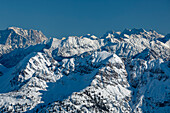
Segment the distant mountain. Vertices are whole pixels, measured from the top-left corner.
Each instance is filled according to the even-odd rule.
[[[74,36],[65,37],[61,39],[53,38],[47,38],[42,32],[35,30],[24,30],[21,28],[11,27],[0,31],[0,112],[37,112],[41,113],[48,112],[62,112],[60,113],[71,112],[94,112],[117,113],[121,112],[130,113],[134,112],[137,113],[153,112],[168,113],[170,110],[170,83],[170,57],[169,34],[165,36],[160,34],[153,30],[147,31],[143,29],[126,29],[122,32],[107,31],[103,36],[99,37],[89,34],[80,37]]]
[[[0,41],[1,47],[2,47],[6,46],[5,47],[10,49],[12,50],[18,48],[22,48],[27,47],[31,45],[34,45],[39,44],[47,40],[47,39],[44,34],[40,31],[29,29],[31,30],[25,30],[21,28],[14,27],[10,27],[5,30],[0,30]]]
[[[48,39],[41,31],[33,30],[25,30],[21,28],[14,27],[10,27],[5,30],[1,30],[0,33],[0,63],[7,67],[10,67],[15,65],[24,57],[30,53],[34,51],[38,51],[42,50],[42,49],[44,45],[47,41]],[[14,57],[16,58],[13,58]]]

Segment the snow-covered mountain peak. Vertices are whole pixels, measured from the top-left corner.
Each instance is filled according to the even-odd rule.
[[[47,42],[48,38],[41,32],[36,30],[25,30],[21,28],[15,27],[10,27],[5,30],[1,30],[0,33],[0,63],[1,63],[5,66],[10,67],[15,65],[22,59],[27,55],[32,52],[37,51],[42,51],[42,50]],[[17,58],[16,58],[12,56],[17,56]]]
[[[15,32],[16,34],[24,36],[27,36],[30,31],[35,33],[39,33],[42,34],[42,32],[37,30],[30,29],[28,30],[17,27],[8,27],[7,30],[11,30]]]
[[[146,30],[142,28],[138,29],[135,28],[131,29],[126,29],[121,33],[124,34],[131,35],[132,34],[136,34],[136,35],[146,32]]]
[[[84,37],[91,38],[89,39],[94,39],[94,40],[98,38],[99,37],[95,37],[97,36],[90,34],[86,34],[88,35],[81,36],[81,38]]]
[[[13,30],[16,34],[21,35],[22,35],[28,31],[26,30],[21,29],[23,28],[15,27],[8,27],[7,30]]]
[[[21,28],[15,27],[10,27],[5,30],[1,30],[0,33],[0,44],[4,44],[2,45],[4,49],[3,50],[9,49],[12,48],[12,49],[19,48],[27,47],[31,45],[35,45],[43,42],[48,40],[46,36],[41,32],[36,30],[25,30]]]
[[[97,41],[99,40],[93,40],[89,38],[85,37],[70,36],[70,38],[69,36],[66,40],[62,40],[61,45],[57,48],[59,49],[55,50],[57,53],[57,55],[64,57],[70,57],[75,55],[79,55],[85,52],[86,52],[98,49],[100,46],[99,42]]]
[[[106,39],[107,41],[105,42],[112,41],[113,43],[113,39],[118,39],[120,41],[125,41],[125,40],[127,41],[134,40],[139,38],[141,38],[139,39],[144,41],[146,38],[148,41],[157,40],[158,38],[162,38],[165,36],[161,34],[160,34],[155,31],[146,31],[146,30],[141,28],[139,29],[133,28],[135,29],[126,29],[122,32],[113,32],[115,31],[106,32],[102,37],[102,39]]]

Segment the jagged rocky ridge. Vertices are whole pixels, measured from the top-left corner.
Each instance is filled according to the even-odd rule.
[[[164,36],[153,30],[147,31],[143,29],[126,29],[122,32],[117,32],[109,31],[101,37],[97,37],[89,34],[81,37],[73,36],[61,39],[53,38],[47,39],[40,31],[32,30],[24,30],[20,28],[12,27],[0,31],[0,108],[0,112],[76,112],[135,112],[162,112],[168,113],[170,110],[170,86],[169,82],[170,70],[170,56],[169,35]]]
[[[32,52],[35,51],[40,51],[44,48],[47,41],[47,38],[43,35],[41,31],[33,30],[24,30],[21,28],[14,27],[10,27],[5,30],[0,30],[0,63],[7,67],[12,67],[14,66],[21,60],[26,56]]]

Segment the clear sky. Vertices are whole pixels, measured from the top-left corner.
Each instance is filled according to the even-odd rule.
[[[88,33],[94,34],[100,36],[106,32],[110,30],[121,31],[127,28],[131,29],[132,28],[143,28],[147,30],[149,29],[153,29],[160,33],[166,34],[170,32],[170,0],[0,0],[0,29],[5,29],[10,26],[14,26],[19,27],[26,29],[35,29],[40,30],[48,37],[60,37],[72,35],[84,35]]]

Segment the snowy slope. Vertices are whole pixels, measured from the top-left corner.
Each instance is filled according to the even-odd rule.
[[[38,112],[42,113],[47,112],[105,112],[107,113],[114,112],[118,113],[123,112],[133,112],[137,113],[150,112],[159,112],[168,113],[170,110],[170,89],[169,79],[170,73],[170,54],[169,39],[169,35],[164,36],[153,30],[147,31],[143,29],[126,29],[122,32],[109,31],[101,37],[97,37],[89,34],[80,37],[72,36],[60,39],[54,38],[47,39],[40,31],[32,30],[24,30],[20,28],[12,27],[0,31],[0,64],[0,112]]]

